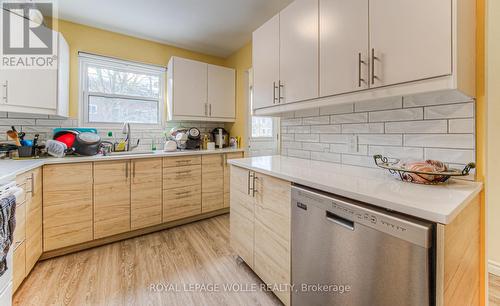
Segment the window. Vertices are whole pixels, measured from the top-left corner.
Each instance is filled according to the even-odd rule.
[[[251,115],[251,138],[270,138],[274,137],[273,132],[274,122],[275,120],[271,117],[261,117]],[[249,91],[250,111],[253,109],[253,87],[250,85]]]
[[[252,116],[252,138],[258,138],[267,137],[265,138],[273,137],[273,118],[267,117],[260,117]]]
[[[80,72],[81,96],[83,100],[81,112],[81,120],[83,125],[100,126],[107,126],[120,125],[125,122],[146,125],[161,125],[162,119],[165,68],[108,58],[84,53],[80,53]]]

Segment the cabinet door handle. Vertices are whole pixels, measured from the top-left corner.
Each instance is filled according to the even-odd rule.
[[[212,104],[209,104],[209,115],[211,118],[212,114]]]
[[[253,183],[252,196],[255,197],[255,193],[257,192],[256,189],[256,181],[258,178],[256,177],[256,173],[254,173],[253,178]]]
[[[374,85],[375,83],[375,79],[379,79],[378,78],[375,73],[375,60],[379,60],[379,58],[375,56],[375,50],[376,49],[372,48],[371,53],[371,84]]]
[[[31,172],[31,186],[32,196],[36,195],[35,194],[35,177],[34,172]]]
[[[282,91],[284,91],[284,86],[285,86],[281,81],[280,79],[279,84],[279,102],[277,103],[281,104],[282,102],[280,101],[284,100],[284,97],[282,95]]]
[[[3,86],[5,89],[5,97],[4,95],[3,100],[6,102],[4,103],[8,103],[8,80],[6,80]]]
[[[136,174],[136,162],[135,161],[131,162],[133,163],[133,178],[135,178]]]
[[[276,104],[278,102],[278,98],[276,96],[276,91],[278,88],[278,86],[276,86],[276,82],[273,82],[273,104]]]
[[[365,61],[362,60],[362,54],[360,53],[358,53],[358,87],[362,87],[362,83],[365,83],[365,79],[362,78],[362,64],[365,64]]]
[[[248,175],[247,186],[247,194],[250,195],[251,185],[250,187],[251,172],[252,171],[248,171]]]
[[[125,165],[125,176],[127,180],[129,176],[129,162],[127,161]]]
[[[205,103],[204,106],[204,112],[205,116],[208,116],[208,103]]]

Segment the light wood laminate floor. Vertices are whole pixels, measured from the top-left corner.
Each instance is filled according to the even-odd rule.
[[[489,305],[492,306],[500,306],[500,277],[496,276],[492,274],[489,274]]]
[[[15,294],[14,305],[188,305],[282,305],[272,293],[260,290],[254,290],[254,286],[259,288],[262,282],[245,264],[239,263],[229,245],[229,216],[226,215],[139,237],[60,257],[39,262]],[[249,292],[229,292],[224,289],[224,285],[240,284]],[[208,285],[203,288],[194,288],[195,284]]]

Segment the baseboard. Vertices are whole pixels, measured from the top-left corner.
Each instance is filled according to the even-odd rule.
[[[495,275],[500,277],[500,263],[490,260],[488,262],[488,272]]]

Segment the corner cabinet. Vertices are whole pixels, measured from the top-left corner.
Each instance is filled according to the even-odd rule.
[[[178,57],[172,57],[169,62],[167,72],[167,92],[168,120],[175,120],[213,121],[224,122],[235,122],[235,105],[236,101],[235,96],[236,87],[235,78],[235,70],[233,69]]]
[[[69,117],[69,47],[62,34],[46,28],[43,30],[52,32],[53,46],[57,49],[57,53],[56,67],[49,69],[0,69],[0,111],[52,115],[63,117]],[[22,18],[17,15],[11,13],[11,18]]]
[[[231,245],[235,251],[254,271],[266,284],[270,285],[277,297],[286,305],[290,305],[290,290],[273,290],[279,287],[291,283],[291,183],[266,175],[234,166],[231,166],[231,190],[230,229]]]
[[[459,96],[469,99],[475,96],[475,0],[414,1],[406,0],[373,1],[363,0],[344,1],[338,0],[296,0],[253,33],[254,110],[256,115],[269,115],[283,112],[337,104],[380,99],[397,96],[408,96],[434,92],[441,95]]]

